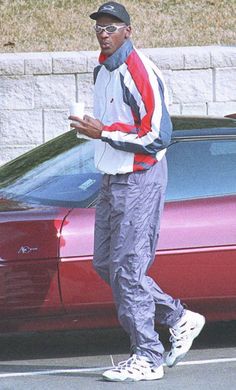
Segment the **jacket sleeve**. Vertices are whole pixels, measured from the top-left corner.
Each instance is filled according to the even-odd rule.
[[[124,102],[130,105],[134,120],[134,125],[129,125],[117,122],[109,126],[104,126],[102,133],[102,140],[109,143],[113,148],[129,152],[141,154],[154,155],[159,151],[166,148],[170,142],[172,130],[172,125],[168,111],[166,102],[167,101],[165,87],[160,75],[154,70],[149,63],[145,65],[136,51],[133,51],[126,61],[126,70],[125,77],[121,75],[121,81],[123,90]]]

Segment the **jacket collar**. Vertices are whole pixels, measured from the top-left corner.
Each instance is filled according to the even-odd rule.
[[[126,60],[126,59],[132,51],[133,49],[133,45],[130,39],[129,39],[124,42],[122,46],[115,51],[112,55],[108,57],[104,55],[101,53],[99,57],[99,62],[106,67],[107,70],[112,71],[113,71],[123,64]]]

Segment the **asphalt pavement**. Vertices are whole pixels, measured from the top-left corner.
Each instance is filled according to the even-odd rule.
[[[76,389],[83,390],[117,389],[178,390],[236,390],[236,322],[207,324],[204,329],[183,361],[173,368],[165,367],[165,375],[163,379],[156,381],[130,383],[114,383],[102,381],[101,372],[112,365],[112,360],[116,363],[127,358],[129,353],[129,342],[127,337],[121,329],[106,330],[39,333],[20,335],[15,335],[0,337],[0,390],[72,390]],[[162,329],[160,334],[167,351],[169,347],[167,331]]]

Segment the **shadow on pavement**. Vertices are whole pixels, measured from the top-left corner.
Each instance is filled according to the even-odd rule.
[[[78,356],[86,356],[118,354],[125,354],[129,353],[129,338],[122,329],[105,329],[101,330],[74,331],[66,332],[29,333],[27,334],[1,336],[0,341],[1,345],[0,350],[0,361],[23,360],[31,359],[73,357]],[[236,347],[236,320],[229,322],[223,322],[207,324],[198,338],[194,342],[193,349],[218,348]],[[160,338],[166,348],[169,348],[168,342],[169,334],[168,330],[162,328],[160,331]]]

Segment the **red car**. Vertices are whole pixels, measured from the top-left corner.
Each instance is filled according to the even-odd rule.
[[[102,175],[93,166],[94,141],[77,140],[75,131],[71,131],[0,167],[0,332],[82,328],[112,327],[118,325],[110,288],[98,277],[92,267],[94,218],[96,201]],[[173,139],[167,153],[169,168],[169,179],[166,202],[156,260],[151,270],[152,275],[166,292],[178,297],[192,309],[201,312],[210,320],[236,320],[236,120],[228,118],[173,117]]]

